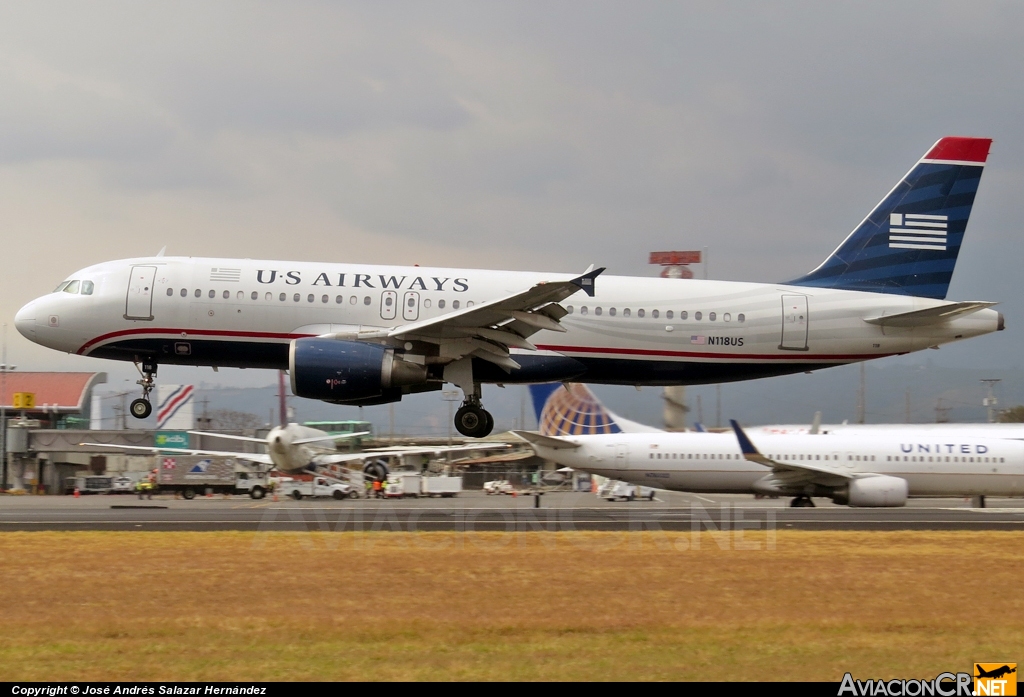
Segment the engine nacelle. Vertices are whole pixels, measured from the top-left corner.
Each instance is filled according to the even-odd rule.
[[[832,497],[835,503],[859,507],[900,507],[905,505],[908,497],[908,483],[905,479],[889,476],[880,475],[853,479],[843,491],[836,492]]]
[[[369,343],[319,338],[294,339],[290,346],[289,366],[293,394],[301,397],[339,403],[373,399],[401,387],[425,382],[427,378],[427,367],[397,358],[393,349]]]

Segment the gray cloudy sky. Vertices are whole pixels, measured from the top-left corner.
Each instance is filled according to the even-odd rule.
[[[595,261],[616,273],[650,274],[645,254],[653,249],[710,247],[712,277],[766,281],[791,279],[817,265],[935,140],[948,133],[996,138],[949,297],[1005,301],[1009,331],[929,354],[953,364],[1015,365],[1024,315],[1020,276],[1024,147],[1024,4],[1007,2],[752,3],[624,2],[284,2],[42,2],[0,4],[0,221],[4,240],[0,308],[8,324],[19,306],[76,269],[96,261],[152,253],[167,244],[168,253],[576,271]],[[28,367],[110,369],[112,365],[33,348],[10,329],[11,360]],[[210,379],[209,371],[179,369],[182,379]]]

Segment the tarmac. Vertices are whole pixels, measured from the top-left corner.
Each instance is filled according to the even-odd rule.
[[[202,497],[189,501],[160,495],[141,501],[135,495],[51,496],[0,496],[0,531],[58,530],[241,531],[615,531],[778,530],[1024,530],[1024,499],[987,499],[987,508],[973,508],[969,499],[912,499],[906,507],[861,509],[835,505],[826,499],[815,499],[816,508],[790,508],[788,499],[757,499],[748,495],[701,495],[660,491],[654,501],[607,502],[590,493],[550,491],[538,496],[487,495],[477,491],[465,491],[455,498],[418,498],[377,500],[289,499],[255,501],[243,496]]]

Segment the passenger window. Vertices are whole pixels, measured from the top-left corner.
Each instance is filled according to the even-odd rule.
[[[452,303],[453,310],[454,309],[459,309],[460,305],[460,301],[455,299]]]
[[[224,290],[222,294],[223,299],[228,300],[226,299],[230,299],[230,291],[226,290]],[[282,293],[282,295],[282,301],[284,298]]]
[[[81,291],[81,295],[92,295],[94,289],[94,285],[92,281],[86,280],[82,282]]]
[[[702,312],[698,311],[696,311],[694,317],[696,321],[700,321],[702,318]]]
[[[298,293],[294,293],[293,296],[293,302],[299,302],[302,296]]]
[[[595,308],[595,312],[594,310],[595,315],[599,316],[602,315],[603,309],[599,306]]]
[[[63,292],[71,294],[76,294],[79,292],[79,288],[80,282],[77,280],[73,280],[64,288]]]
[[[582,315],[586,315],[588,314],[588,310],[587,306],[581,306],[580,310],[580,314]]]
[[[643,309],[638,309],[637,314],[638,317],[643,318],[645,315],[645,310]]]
[[[328,303],[329,300],[329,296],[325,294],[326,295],[323,295],[321,300],[324,304]]]
[[[211,289],[208,293],[208,297],[212,299],[215,298],[216,293],[215,291]]]
[[[336,304],[342,304],[343,300],[343,296],[339,295],[337,296],[336,297]]]
[[[571,305],[567,306],[566,307],[567,314],[573,314],[574,310],[574,307]]]
[[[366,307],[367,306],[371,305],[372,301],[371,297],[369,296],[365,296],[364,299],[363,303]]]
[[[673,319],[675,313],[671,310],[667,310],[669,311],[666,311],[666,318],[669,319]]]
[[[286,293],[280,293],[279,297],[279,301],[283,302],[286,301],[287,296]]]
[[[631,311],[628,307],[623,310],[623,316],[626,317],[630,317],[631,315]]]
[[[737,317],[738,322],[742,323],[745,322],[745,316],[743,313],[739,313]]]
[[[196,289],[194,292],[194,294],[196,298],[200,298],[202,296],[202,292],[201,289]]]
[[[387,308],[391,307],[393,303],[393,299],[390,295],[385,297],[384,301]]]
[[[652,311],[652,318],[658,318],[660,313],[659,314],[659,310],[656,309]]]
[[[446,302],[443,298],[438,301],[438,305],[439,309],[444,309],[446,304]]]
[[[185,297],[187,297],[187,290],[186,288],[182,288],[180,291],[180,296],[184,298]]]
[[[357,296],[351,296],[349,302],[352,305],[356,305],[358,301]]]
[[[616,308],[612,307],[613,308],[609,308],[609,316],[616,316],[617,312]]]
[[[424,308],[428,308],[429,309],[432,305],[432,301],[428,298],[429,299],[424,299],[423,304]]]
[[[679,316],[680,320],[687,320],[688,318],[688,312],[686,311],[681,311]]]
[[[710,312],[709,315],[709,320],[712,321],[716,321],[716,313],[714,312]]]
[[[266,292],[265,295],[265,300],[269,302],[273,300],[273,294],[270,292]]]
[[[726,322],[730,322],[732,318],[730,313],[724,313],[723,316],[723,320]]]
[[[167,296],[173,296],[173,288],[168,288],[167,291]]]
[[[475,303],[473,302],[475,301],[468,301],[467,303],[467,307],[473,307]]]
[[[244,298],[244,292],[242,291],[237,291],[236,294],[236,299],[240,301],[245,299]]]
[[[256,291],[252,291],[250,296],[253,301],[257,300],[258,298],[258,292]]]
[[[308,294],[307,299],[307,300],[309,303],[313,303],[315,299],[315,298],[314,294]]]

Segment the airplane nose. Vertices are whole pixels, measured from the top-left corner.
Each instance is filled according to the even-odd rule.
[[[19,333],[30,340],[35,340],[35,334],[36,304],[34,300],[22,307],[17,313],[15,317],[15,325]]]

